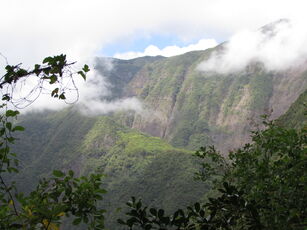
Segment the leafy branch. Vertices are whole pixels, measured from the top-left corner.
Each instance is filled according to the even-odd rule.
[[[26,80],[33,75],[38,79],[38,85],[34,86],[30,93],[38,92],[39,97],[45,82],[56,86],[51,92],[51,97],[59,98],[61,100],[65,100],[65,90],[69,88],[62,82],[65,77],[69,78],[76,90],[73,78],[74,75],[80,75],[85,81],[86,77],[86,73],[90,71],[86,64],[80,71],[73,72],[71,68],[76,62],[68,63],[65,54],[52,57],[48,57],[44,59],[41,65],[36,64],[32,70],[23,69],[20,64],[15,66],[9,65],[5,66],[6,74],[0,78],[0,87],[3,103],[0,107],[3,111],[0,117],[0,229],[32,229],[57,230],[64,219],[71,216],[74,217],[73,224],[77,225],[81,223],[88,224],[88,229],[92,229],[99,230],[104,228],[104,210],[98,207],[98,202],[103,199],[103,195],[106,191],[101,189],[102,181],[102,174],[90,174],[89,176],[75,177],[74,172],[70,170],[67,174],[56,169],[53,173],[53,177],[41,180],[34,191],[27,196],[18,192],[13,181],[10,185],[4,181],[7,175],[11,173],[18,173],[18,159],[16,154],[12,153],[10,148],[16,139],[13,135],[15,131],[25,131],[22,126],[14,125],[16,119],[20,111],[9,109],[12,107],[10,103],[14,103],[13,93],[18,82]],[[35,101],[24,98],[28,105]]]

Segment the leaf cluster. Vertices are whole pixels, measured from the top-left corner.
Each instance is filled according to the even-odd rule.
[[[8,103],[12,102],[13,85],[19,81],[33,75],[39,78],[41,86],[45,81],[52,85],[57,84],[61,85],[51,92],[51,97],[57,97],[64,100],[65,87],[63,87],[61,80],[67,73],[71,78],[73,73],[69,71],[69,67],[74,63],[67,63],[65,55],[44,58],[42,65],[36,64],[32,70],[23,69],[20,65],[13,66],[9,65],[6,66],[6,73],[0,80],[0,89],[8,88],[12,87],[12,93],[2,93],[2,101],[4,102],[0,107],[3,112],[0,116],[0,229],[10,230],[21,229],[34,229],[57,230],[63,221],[68,218],[72,218],[74,226],[84,222],[90,229],[104,229],[104,210],[97,203],[103,199],[103,195],[106,191],[101,189],[102,181],[102,174],[91,174],[87,176],[75,177],[72,169],[66,173],[58,170],[53,171],[53,176],[49,178],[45,178],[40,181],[35,189],[28,195],[18,192],[15,185],[15,182],[7,183],[5,179],[12,173],[18,173],[18,159],[16,154],[11,152],[11,146],[16,139],[13,135],[15,131],[24,131],[24,127],[14,124],[20,111],[9,109]],[[76,72],[85,79],[86,73],[90,70],[86,64],[81,71]]]
[[[39,94],[34,97],[38,98],[41,92],[51,92],[51,97],[57,98],[61,100],[65,100],[66,98],[65,94],[67,90],[73,90],[77,91],[77,87],[76,87],[74,82],[73,75],[77,74],[81,76],[86,81],[86,75],[90,70],[87,64],[82,69],[76,72],[71,68],[76,62],[68,63],[66,59],[66,55],[60,54],[62,55],[53,56],[45,57],[41,64],[35,64],[33,69],[28,70],[21,67],[21,64],[15,65],[7,65],[5,68],[6,73],[0,78],[0,89],[3,90],[5,89],[6,93],[3,93],[3,100],[9,101],[13,103],[17,101],[19,102],[14,104],[23,104],[19,101],[22,101],[27,106],[33,102],[33,99],[30,99],[33,94]],[[27,98],[19,98],[18,100],[12,100],[15,98],[13,96],[17,82],[25,81],[32,76],[36,77],[37,83],[26,97]],[[48,85],[54,85],[54,88],[50,90],[49,88],[44,87],[45,82],[50,84]],[[67,87],[67,82],[71,82],[71,86]]]
[[[185,210],[179,209],[172,215],[164,216],[164,210],[151,208],[148,213],[147,207],[142,207],[142,202],[134,198],[127,204],[130,211],[125,214],[129,217],[125,220],[117,220],[128,229],[191,229],[195,230],[202,229],[211,230],[215,229],[252,230],[260,229],[271,230],[301,230],[306,228],[307,207],[306,209],[307,197],[306,189],[307,179],[306,171],[307,165],[306,148],[307,134],[306,129],[298,130],[282,128],[271,121],[264,119],[263,123],[267,129],[253,131],[251,136],[253,142],[235,151],[229,152],[229,159],[224,158],[214,147],[202,148],[194,154],[200,159],[201,170],[196,174],[196,178],[205,181],[212,181],[218,195],[214,198],[209,198],[207,203],[203,204],[197,203]]]
[[[229,230],[233,229],[233,226],[241,224],[241,222],[245,222],[250,230],[262,229],[261,226],[258,213],[254,202],[249,203],[248,201],[244,199],[242,191],[238,191],[234,186],[224,183],[222,189],[220,189],[221,195],[217,198],[210,198],[208,203],[204,204],[196,203],[192,206],[188,206],[185,210],[180,209],[176,211],[171,215],[165,215],[165,211],[162,209],[150,208],[148,212],[148,207],[142,207],[142,200],[136,200],[133,196],[131,201],[127,202],[127,206],[131,209],[126,214],[129,218],[126,220],[119,219],[117,222],[129,228],[126,229],[139,229],[152,230],[150,229],[167,230],[171,229],[178,230],[213,230],[222,229]]]
[[[88,177],[74,177],[74,172],[70,170],[67,174],[56,169],[53,173],[53,177],[41,180],[34,191],[33,191],[27,196],[21,193],[16,195],[16,200],[20,203],[21,207],[17,216],[9,221],[14,224],[14,227],[19,228],[34,229],[38,228],[43,229],[58,229],[65,217],[73,217],[73,224],[76,225],[83,223],[88,224],[88,229],[103,229],[104,225],[104,217],[103,219],[104,210],[97,207],[97,201],[102,200],[102,196],[106,191],[100,188],[102,175],[98,174],[92,174]],[[14,229],[11,224],[7,228],[10,229]]]

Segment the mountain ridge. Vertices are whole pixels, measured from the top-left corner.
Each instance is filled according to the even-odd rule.
[[[20,168],[20,173],[13,180],[17,181],[22,191],[26,191],[39,179],[49,175],[53,169],[73,169],[77,175],[84,174],[97,170],[106,174],[104,187],[107,191],[104,204],[107,209],[107,219],[115,220],[119,215],[116,209],[124,204],[132,195],[140,197],[151,206],[158,206],[170,211],[201,199],[209,189],[209,185],[192,180],[199,164],[191,154],[201,146],[215,145],[224,155],[229,150],[236,148],[249,141],[249,133],[255,123],[260,124],[260,114],[271,114],[272,118],[277,118],[288,110],[291,115],[285,115],[285,120],[294,118],[291,111],[296,110],[296,104],[300,105],[304,99],[302,92],[306,92],[307,71],[305,67],[293,69],[283,72],[266,71],[261,63],[252,63],[242,71],[226,75],[202,72],[197,69],[198,65],[209,58],[211,53],[222,47],[201,51],[195,51],[169,58],[159,57],[149,57],[130,60],[97,59],[96,70],[112,84],[111,93],[105,99],[110,101],[135,96],[142,102],[145,108],[144,114],[131,111],[109,113],[108,115],[85,116],[79,113],[76,106],[57,112],[29,113],[21,117],[20,122],[27,130],[19,135],[19,141],[14,149],[20,156],[23,163]],[[110,221],[107,225],[114,229],[115,223]]]
[[[261,63],[252,63],[242,71],[225,75],[208,73],[197,70],[199,64],[210,57],[211,54],[221,47],[200,51],[196,51],[173,57],[160,59],[146,64],[136,72],[135,76],[130,78],[122,91],[124,97],[134,96],[141,100],[152,116],[143,116],[138,114],[118,115],[118,119],[123,121],[123,124],[154,136],[162,137],[175,146],[186,147],[194,150],[205,144],[216,144],[221,151],[226,152],[231,148],[235,148],[248,141],[248,135],[251,128],[249,120],[257,121],[261,114],[270,113],[274,120],[282,115],[306,88],[306,67],[293,69],[284,72],[266,71]],[[207,132],[197,132],[193,131],[202,124]],[[234,137],[229,139],[228,132],[235,132]]]

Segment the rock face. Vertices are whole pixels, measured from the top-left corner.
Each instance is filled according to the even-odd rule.
[[[123,124],[151,135],[163,138],[176,147],[182,147],[194,150],[205,145],[214,144],[223,152],[238,147],[248,141],[249,131],[253,128],[255,123],[259,123],[260,115],[269,114],[275,119],[287,111],[290,106],[306,88],[307,74],[307,64],[284,72],[266,71],[261,63],[252,63],[242,71],[225,75],[202,72],[197,69],[198,65],[209,57],[214,48],[203,51],[197,51],[178,56],[167,58],[153,58],[145,57],[129,61],[134,64],[138,63],[138,69],[132,72],[124,71],[120,76],[119,70],[123,70],[123,66],[127,65],[126,61],[113,59],[113,68],[106,77],[114,82],[116,77],[121,76],[122,82],[121,87],[116,91],[123,97],[135,96],[141,100],[146,108],[143,114],[116,114]],[[98,68],[105,75],[104,71]]]
[[[198,65],[209,57],[214,48],[204,51],[191,52],[171,58],[155,57],[145,57],[131,60],[103,59],[98,57],[96,69],[109,80],[112,94],[104,99],[109,100],[134,96],[141,100],[145,108],[141,114],[130,111],[97,116],[83,116],[71,108],[56,112],[51,112],[27,114],[19,121],[27,130],[19,134],[19,140],[13,149],[21,158],[20,172],[13,179],[22,191],[27,191],[34,186],[39,178],[50,175],[53,169],[72,169],[78,174],[85,174],[97,170],[105,173],[104,187],[108,192],[104,198],[109,229],[116,229],[115,221],[119,214],[116,209],[121,206],[132,196],[141,197],[149,205],[163,208],[169,211],[192,203],[200,199],[209,189],[208,185],[192,180],[199,164],[191,154],[201,146],[214,144],[223,152],[240,146],[248,140],[250,129],[259,122],[259,116],[265,113],[275,118],[285,113],[292,103],[291,109],[279,120],[284,124],[289,124],[293,127],[298,127],[303,123],[305,107],[301,106],[306,100],[307,65],[283,72],[267,72],[260,63],[253,63],[240,72],[224,75],[202,72],[197,69]],[[288,123],[295,119],[300,123]]]

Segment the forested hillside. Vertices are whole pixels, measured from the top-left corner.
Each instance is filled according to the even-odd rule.
[[[123,96],[136,96],[143,102],[148,113],[140,114],[125,113],[116,116],[119,121],[125,125],[166,140],[175,147],[182,147],[193,150],[205,145],[214,144],[223,152],[241,145],[249,140],[249,133],[255,123],[259,122],[260,115],[269,113],[274,120],[287,111],[290,106],[306,88],[307,75],[306,67],[302,66],[284,72],[266,71],[261,63],[252,63],[242,71],[230,74],[222,74],[203,72],[198,69],[198,65],[209,57],[212,52],[222,48],[220,47],[203,51],[197,51],[174,57],[155,60],[148,62],[134,74],[130,72],[124,72],[123,76],[127,76],[125,83],[118,88],[114,87]],[[107,75],[111,82],[118,77],[118,70],[122,70],[127,65],[127,61],[115,60],[113,68],[107,72],[102,68],[98,68],[102,75]],[[140,62],[140,58],[128,61],[133,65],[136,61]],[[144,62],[151,59],[144,58]]]
[[[298,98],[290,107],[289,110],[278,119],[278,123],[285,127],[298,129],[302,128],[306,126],[307,106],[307,91],[304,91]]]
[[[170,211],[202,199],[210,188],[209,183],[202,183],[193,179],[199,165],[192,153],[201,147],[214,144],[224,155],[231,149],[236,148],[249,141],[250,130],[259,124],[261,114],[270,114],[272,118],[277,118],[290,108],[289,112],[281,119],[288,120],[288,115],[297,120],[303,121],[301,105],[305,94],[299,95],[306,89],[307,73],[305,67],[284,72],[267,72],[260,63],[252,63],[243,71],[226,75],[208,73],[198,70],[198,65],[209,56],[213,49],[203,51],[192,52],[170,58],[158,57],[147,57],[129,60],[97,58],[96,70],[111,84],[111,93],[105,99],[111,101],[115,99],[135,96],[143,103],[144,111],[136,113],[132,111],[116,112],[104,115],[82,115],[76,105],[59,112],[29,113],[21,117],[18,122],[26,128],[26,132],[19,135],[19,140],[14,148],[21,158],[20,172],[14,179],[23,191],[28,191],[41,178],[49,175],[53,169],[67,170],[72,169],[79,175],[97,171],[105,175],[103,186],[108,192],[104,197],[104,205],[106,209],[107,225],[114,229],[114,222],[120,214],[117,210],[132,196],[141,197],[146,204],[163,208]],[[290,115],[294,110],[296,115]],[[291,105],[299,97],[298,101]]]
[[[105,175],[103,186],[108,192],[104,197],[104,206],[107,211],[106,215],[108,222],[115,222],[120,213],[115,211],[120,207],[124,207],[125,202],[133,195],[141,197],[151,205],[161,206],[167,210],[172,211],[181,206],[197,201],[209,188],[204,184],[193,180],[195,171],[199,167],[195,158],[190,151],[174,147],[157,137],[152,137],[116,123],[112,118],[107,116],[85,117],[77,113],[72,108],[59,112],[29,114],[23,117],[20,123],[28,131],[17,136],[20,140],[13,151],[20,153],[22,164],[20,168],[21,173],[12,179],[18,181],[18,187],[23,191],[29,191],[33,189],[38,179],[49,176],[53,169],[59,169],[63,170],[72,169],[79,175],[86,175],[91,172],[99,172]]]
[[[0,230],[307,230],[307,0],[261,0],[255,1],[233,0],[167,0],[91,0],[61,1],[15,0],[1,1],[0,47]]]

